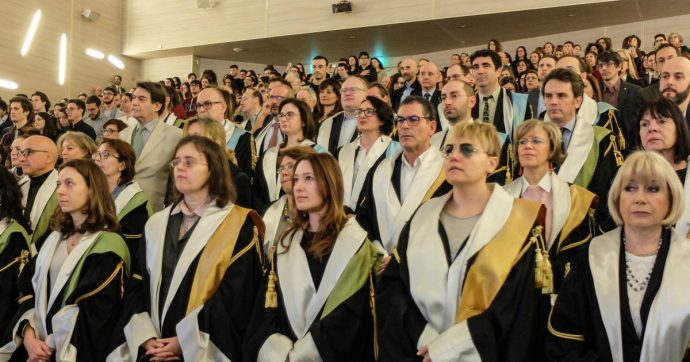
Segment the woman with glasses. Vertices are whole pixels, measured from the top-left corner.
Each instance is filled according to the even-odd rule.
[[[285,147],[279,151],[278,159],[279,165],[278,169],[282,192],[285,192],[276,201],[271,204],[263,215],[263,220],[266,227],[266,233],[264,241],[264,251],[267,255],[282,233],[289,227],[291,222],[296,216],[297,211],[295,207],[293,195],[293,176],[294,166],[297,160],[304,155],[316,153],[312,147],[299,146]]]
[[[63,163],[67,162],[74,159],[91,159],[93,154],[97,151],[97,147],[93,139],[89,136],[81,132],[69,131],[59,136],[57,143],[58,149],[60,152],[61,159]]]
[[[14,342],[2,348],[1,359],[14,352],[16,358],[25,348],[29,361],[74,361],[78,360],[105,361],[107,344],[113,332],[113,326],[122,308],[122,293],[130,268],[130,257],[126,244],[117,233],[117,222],[114,205],[104,174],[91,160],[71,160],[60,167],[56,190],[59,206],[52,220],[53,231],[45,241],[38,254],[26,267],[22,274],[33,278],[20,285],[21,302],[16,319],[11,322]]]
[[[549,293],[549,281],[544,278],[544,266],[541,262],[544,252],[544,207],[536,203],[511,197],[498,185],[485,182],[487,177],[499,164],[500,145],[495,126],[480,122],[462,122],[451,128],[443,150],[446,179],[453,187],[451,192],[423,203],[403,229],[391,262],[380,277],[376,303],[380,328],[380,361],[456,361],[460,360],[521,361],[538,360],[542,353],[538,335],[543,326],[539,322],[544,293]]]
[[[16,179],[12,173],[0,166],[0,185],[4,185],[0,190],[0,239],[0,321],[4,321],[0,327],[0,351],[12,338],[10,323],[19,306],[19,302],[22,296],[18,294],[18,277],[28,262],[31,255],[27,230],[31,231],[28,218],[24,214],[22,203],[22,194]]]
[[[128,290],[127,307],[120,324],[116,326],[117,336],[109,360],[115,361],[154,360],[219,361],[250,361],[241,354],[241,345],[262,279],[262,255],[263,223],[254,211],[234,205],[235,193],[223,147],[206,137],[188,136],[181,140],[175,150],[172,165],[177,199],[173,204],[152,216],[146,224],[143,242],[139,243],[139,258],[132,283],[137,287]]]
[[[273,202],[281,196],[281,182],[278,170],[278,154],[280,149],[287,147],[300,145],[314,148],[316,152],[327,152],[326,149],[314,142],[316,135],[317,129],[308,106],[303,102],[293,98],[282,100],[279,106],[280,112],[277,117],[283,138],[281,143],[267,150],[258,160],[253,185],[253,194],[256,211],[263,212]]]
[[[131,256],[136,257],[137,244],[143,233],[146,222],[152,213],[152,207],[138,183],[133,180],[135,175],[135,154],[131,145],[123,141],[105,138],[93,156],[93,160],[104,173],[108,182],[109,191],[113,198],[120,227],[119,231],[127,243]]]
[[[127,123],[119,119],[110,119],[103,124],[103,139],[119,139],[119,135],[121,131],[128,127]]]
[[[565,157],[562,151],[560,130],[554,123],[535,120],[529,120],[519,125],[515,133],[517,147],[514,152],[521,171],[521,176],[508,185],[504,186],[504,190],[513,197],[526,199],[543,204],[546,208],[545,231],[546,250],[553,274],[554,294],[556,294],[571,261],[578,252],[584,248],[591,239],[599,233],[596,224],[596,208],[598,199],[595,194],[577,185],[570,185],[552,170],[560,165]]]
[[[386,158],[396,156],[401,149],[399,143],[393,140],[388,136],[393,130],[393,111],[387,103],[375,97],[369,96],[361,104],[359,108],[355,113],[357,117],[357,130],[359,137],[353,142],[344,145],[339,149],[337,156],[343,176],[345,193],[344,198],[346,206],[356,212],[361,191],[369,171],[376,168],[379,163]]]
[[[591,240],[586,249],[573,260],[548,319],[548,333],[546,337],[546,354],[549,360],[626,361],[676,361],[687,360],[690,340],[690,294],[686,285],[690,271],[690,241],[673,228],[684,208],[683,187],[671,165],[657,152],[639,151],[631,154],[622,165],[613,181],[608,194],[608,208],[618,227]]]
[[[376,317],[373,308],[375,269],[381,256],[367,237],[367,232],[352,218],[348,219],[343,209],[343,185],[337,160],[329,154],[304,154],[296,162],[293,179],[293,198],[297,213],[290,226],[279,238],[270,252],[268,272],[261,289],[245,341],[245,361],[375,361],[377,344],[375,331]]]

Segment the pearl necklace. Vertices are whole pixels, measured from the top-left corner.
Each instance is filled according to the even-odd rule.
[[[630,258],[626,253],[625,257],[626,265],[626,281],[628,286],[635,292],[644,291],[648,285],[651,278],[651,274],[653,270],[653,266],[644,278],[639,278],[634,275],[630,266]],[[659,243],[655,251],[649,253],[643,254],[635,254],[629,251],[629,253],[639,257],[643,257],[652,256],[657,254],[661,246],[662,238],[660,238]],[[624,245],[626,251],[628,250],[624,233],[622,237]]]

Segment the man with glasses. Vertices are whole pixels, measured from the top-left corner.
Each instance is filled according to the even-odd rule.
[[[86,123],[93,128],[96,134],[96,143],[99,144],[103,138],[102,129],[105,122],[110,119],[106,115],[102,113],[100,108],[102,103],[100,98],[96,96],[88,96],[86,103],[86,111],[88,116],[85,120]],[[106,94],[105,90],[103,94]]]
[[[340,100],[343,112],[337,114],[324,120],[320,125],[317,139],[317,143],[328,150],[332,154],[336,154],[338,148],[347,143],[353,142],[357,136],[357,118],[355,114],[362,102],[366,99],[368,86],[368,82],[360,76],[354,75],[345,79],[340,90],[341,96]]]
[[[248,132],[238,127],[226,117],[228,108],[225,99],[230,97],[229,93],[225,94],[223,90],[214,87],[210,87],[201,91],[198,96],[196,109],[199,116],[210,118],[222,125],[225,131],[226,148],[235,152],[238,167],[250,177],[252,177],[256,160],[256,152],[254,148],[254,141],[252,135]]]
[[[70,125],[70,130],[78,132],[82,132],[90,137],[95,141],[97,137],[97,134],[93,128],[89,125],[84,122],[83,118],[86,110],[86,106],[84,102],[79,99],[70,99],[65,109]]]
[[[359,74],[369,82],[376,82],[378,76],[377,71],[370,62],[370,57],[369,52],[363,51],[359,53],[359,63],[361,70]]]
[[[131,144],[135,150],[136,160],[135,168],[136,174],[135,179],[148,197],[155,211],[163,210],[170,170],[169,163],[173,158],[176,145],[182,137],[182,131],[178,128],[166,124],[159,119],[165,104],[165,91],[160,84],[152,82],[139,82],[133,95],[132,104],[132,115],[137,121],[136,127],[129,127],[120,132],[120,139]]]
[[[103,94],[103,101],[101,113],[108,119],[120,118],[126,114],[118,108],[117,100],[121,95],[114,86],[109,86],[104,89]]]
[[[18,157],[23,173],[29,177],[29,182],[24,183],[21,187],[23,197],[22,202],[25,209],[25,214],[30,220],[33,231],[31,237],[32,248],[35,252],[40,249],[44,241],[50,233],[50,220],[58,205],[56,193],[58,173],[55,169],[57,158],[57,147],[51,139],[43,136],[31,136],[24,140],[18,153]]]
[[[32,104],[30,100],[21,96],[15,96],[9,100],[9,117],[13,125],[4,129],[4,133],[0,139],[0,164],[4,164],[8,169],[11,168],[10,150],[12,142],[18,135],[28,131],[32,126],[33,121],[32,110]]]
[[[256,151],[258,152],[259,157],[265,153],[270,148],[280,143],[282,138],[277,117],[280,109],[279,106],[283,100],[294,97],[294,90],[288,82],[281,78],[273,79],[269,84],[268,101],[264,105],[262,110],[257,117],[255,127],[259,127],[253,133]]]
[[[446,119],[448,123],[447,127],[442,131],[434,134],[431,139],[432,147],[440,150],[445,142],[449,129],[460,122],[469,121],[473,121],[471,114],[472,109],[476,103],[476,99],[473,88],[469,84],[463,80],[449,80],[442,89],[441,94],[441,100],[440,107],[444,115],[443,119]]]
[[[358,209],[357,220],[369,234],[370,239],[378,242],[388,253],[392,252],[404,225],[419,205],[433,197],[447,193],[452,188],[445,181],[442,156],[438,148],[431,147],[431,138],[436,129],[435,110],[431,103],[421,96],[411,96],[404,99],[399,108],[395,121],[398,132],[400,145],[403,151],[396,156],[384,160],[374,169],[370,170],[362,190],[363,197]]]
[[[642,90],[639,86],[622,80],[620,76],[622,68],[622,60],[620,56],[616,51],[608,50],[598,54],[597,59],[597,68],[603,79],[604,86],[602,90],[603,101],[620,110],[621,117],[618,122],[620,123],[625,141],[624,145],[619,144],[623,150],[630,151],[635,149],[635,144],[639,134],[638,119],[639,111],[643,107],[644,102],[640,94]],[[604,115],[604,119],[608,118]],[[599,121],[598,125],[602,125]]]

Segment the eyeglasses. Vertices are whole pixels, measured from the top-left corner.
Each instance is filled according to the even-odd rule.
[[[105,128],[104,130],[103,128],[103,134],[108,135],[116,133],[120,132],[119,131],[118,129]]]
[[[216,102],[210,101],[206,101],[202,103],[196,103],[196,107],[198,108],[202,108],[206,110],[208,110],[213,107],[214,104],[218,104],[223,103],[225,102],[217,101]]]
[[[21,150],[20,150],[17,152],[18,156],[20,155],[24,157],[28,157],[37,152],[44,152],[48,153],[48,151],[44,150],[36,150],[28,148],[27,149]]]
[[[539,145],[543,144],[545,142],[542,138],[538,137],[530,138],[525,137],[525,138],[520,139],[518,142],[519,145],[526,145],[529,143],[530,143],[536,146]]]
[[[349,87],[347,88],[341,88],[341,92],[342,94],[349,93],[353,93],[361,91],[362,92],[366,91],[366,90],[356,87]]]
[[[103,92],[102,95],[104,96],[108,95],[109,96],[114,96],[114,93],[110,92]]]
[[[463,79],[465,76],[461,74],[454,74],[446,77],[446,82],[453,80],[463,80]]]
[[[469,143],[463,143],[461,144],[447,144],[443,147],[442,151],[444,158],[448,158],[454,151],[457,148],[462,155],[466,158],[471,158],[474,154],[481,153],[485,153],[478,148],[473,145]]]
[[[202,162],[196,159],[190,157],[187,157],[183,158],[176,158],[171,161],[170,164],[171,167],[176,168],[181,162],[184,167],[184,168],[189,169],[193,168],[197,165],[201,165],[208,166],[208,164]]]
[[[281,102],[287,98],[284,96],[268,96],[269,100],[274,101]]]
[[[284,171],[291,171],[294,169],[295,163],[288,163],[286,164],[281,166],[277,168],[277,174],[281,174]]]
[[[411,116],[406,117],[402,116],[399,116],[395,117],[394,122],[399,126],[401,126],[407,121],[411,127],[412,125],[413,127],[418,125],[421,119],[429,119],[429,117],[426,117],[413,115]]]
[[[354,112],[355,116],[358,118],[364,115],[367,118],[369,118],[375,115],[376,114],[376,110],[372,108],[368,108],[364,109],[359,109]]]
[[[79,108],[73,107],[67,107],[66,106],[65,111],[68,113],[72,111],[74,111],[78,109]]]
[[[297,113],[291,112],[287,112],[285,113],[281,113],[277,115],[277,118],[280,120],[284,120],[282,119],[288,120],[292,119],[296,114]]]
[[[95,161],[99,161],[103,160],[104,161],[112,157],[120,161],[119,156],[120,155],[112,154],[108,151],[104,151],[102,152],[97,152],[92,155],[92,159]]]

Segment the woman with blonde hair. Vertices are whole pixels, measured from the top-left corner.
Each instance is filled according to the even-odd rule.
[[[517,143],[514,153],[522,175],[503,189],[514,198],[522,198],[540,203],[546,207],[545,240],[554,280],[554,292],[556,295],[561,282],[571,260],[598,232],[596,225],[596,207],[598,199],[595,194],[577,185],[569,184],[554,172],[554,168],[558,167],[565,158],[561,145],[561,130],[553,123],[532,119],[521,124],[515,131],[515,139]]]
[[[551,292],[551,284],[543,258],[546,253],[544,237],[544,207],[534,202],[511,197],[497,184],[487,183],[486,178],[498,165],[501,148],[496,129],[492,124],[481,122],[460,122],[451,128],[443,148],[446,180],[454,187],[451,192],[422,204],[403,230],[390,263],[381,276],[377,298],[381,361],[438,361],[480,360],[503,361],[533,361],[543,354],[539,339],[542,326],[538,323],[543,307],[544,295]]]
[[[91,159],[93,154],[97,151],[97,146],[91,137],[81,132],[69,131],[63,134],[57,139],[57,144],[63,164],[73,159]]]
[[[656,152],[638,151],[628,157],[614,179],[608,195],[608,208],[618,228],[593,239],[571,264],[549,318],[546,345],[547,357],[551,360],[578,359],[612,361],[682,361],[687,352],[690,341],[690,295],[687,291],[687,278],[690,273],[690,241],[676,232],[673,227],[683,210],[683,191],[680,181],[670,164]]]
[[[374,292],[375,268],[381,256],[367,237],[367,232],[352,218],[347,217],[343,208],[343,185],[337,160],[329,154],[304,154],[295,164],[293,179],[293,198],[298,213],[271,251],[269,269],[250,323],[250,329],[245,340],[245,361],[375,361],[377,340],[375,333]]]

